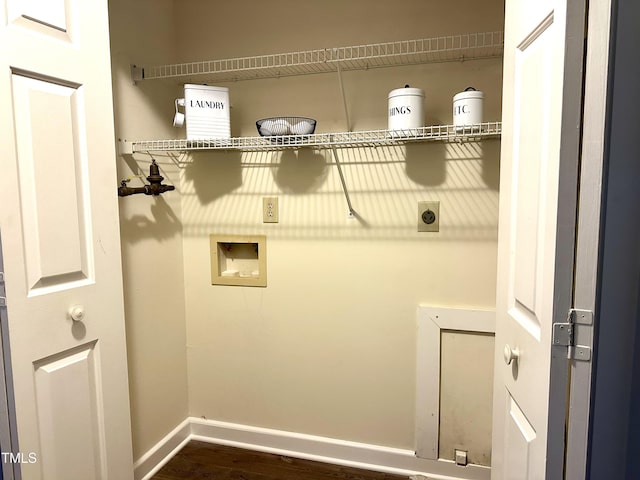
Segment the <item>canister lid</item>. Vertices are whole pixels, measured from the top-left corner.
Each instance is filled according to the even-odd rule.
[[[419,88],[412,88],[407,85],[403,88],[395,89],[389,92],[388,99],[395,97],[400,96],[415,96],[424,97],[425,95],[423,90]]]
[[[472,87],[468,87],[464,91],[454,95],[453,100],[455,101],[461,99],[484,99],[484,93]]]
[[[228,92],[230,88],[226,87],[213,86],[202,84],[184,84],[185,91],[189,89],[194,90],[200,90],[213,91]]]

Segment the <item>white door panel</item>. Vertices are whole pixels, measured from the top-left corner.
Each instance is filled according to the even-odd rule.
[[[67,29],[67,1],[63,0],[7,0],[7,6],[10,20],[14,20],[23,18],[40,23],[49,27],[64,31]]]
[[[80,87],[71,87],[18,75],[12,75],[14,113],[20,187],[21,211],[25,244],[25,262],[27,271],[28,295],[35,295],[58,289],[70,288],[93,281],[91,228],[86,188],[87,154],[83,144],[85,126],[83,92]],[[53,183],[56,188],[48,188]]]
[[[553,323],[564,321],[572,304],[573,279],[571,274],[574,258],[581,89],[582,42],[574,42],[567,39],[583,38],[585,4],[575,0],[549,0],[542,2],[507,0],[505,12],[505,38],[498,267],[496,310],[496,352],[495,367],[492,478],[510,480],[535,480],[562,478],[568,362],[566,348],[552,347]],[[505,361],[505,349],[517,352],[510,364]]]
[[[61,46],[67,46],[79,42],[79,13],[70,0],[39,0],[35,1],[15,0],[5,0],[7,8],[7,19],[3,24],[14,34],[21,44],[28,46],[42,41],[43,36],[49,41],[47,48],[49,52],[49,58],[40,59],[50,65],[45,69],[48,73],[53,71],[54,65],[58,64],[58,68],[67,69],[68,65],[60,62],[54,50]],[[13,66],[17,66],[21,63],[19,59],[15,59]],[[31,64],[25,58],[26,64]]]
[[[522,411],[511,396],[507,397],[506,421],[505,441],[509,446],[507,452],[508,456],[505,460],[505,473],[504,478],[513,480],[531,478],[537,478],[531,475],[530,468],[534,465],[533,458],[532,446],[536,438],[536,432]]]
[[[23,478],[31,480],[58,480],[129,479],[133,477],[116,187],[115,159],[108,32],[107,2],[0,0],[0,15],[7,14],[0,27],[0,98],[6,107],[0,110],[0,144],[4,147],[0,162],[0,231],[2,235],[10,343],[19,449],[24,455],[34,453],[38,462],[21,464]],[[71,320],[69,308],[81,304],[86,314],[80,321]]]
[[[516,49],[514,93],[514,116],[519,119],[514,125],[512,158],[513,174],[511,181],[515,187],[511,199],[515,206],[514,222],[516,227],[512,241],[515,247],[515,255],[513,271],[510,276],[508,307],[505,327],[512,337],[512,346],[519,348],[521,358],[517,365],[517,376],[508,376],[507,388],[518,400],[520,408],[530,416],[539,412],[542,416],[534,422],[539,425],[546,417],[546,413],[535,407],[540,401],[539,397],[527,393],[532,383],[546,390],[545,379],[549,366],[549,359],[545,353],[545,346],[549,339],[549,326],[545,324],[552,315],[549,309],[551,305],[544,302],[545,284],[549,280],[544,274],[545,249],[546,229],[555,230],[555,221],[553,192],[546,192],[546,186],[553,181],[553,175],[548,171],[547,160],[553,157],[553,148],[549,143],[552,135],[550,121],[550,106],[548,102],[531,101],[531,96],[549,98],[551,89],[550,80],[553,31],[552,16],[547,16]],[[542,353],[535,362],[526,361]],[[518,382],[518,377],[527,380]]]
[[[102,396],[99,372],[100,353],[96,341],[33,363],[39,432],[42,444],[50,447],[42,452],[43,478],[59,479],[84,478],[108,478],[105,466],[106,454],[103,440],[104,432],[103,418],[99,413],[101,409]],[[81,462],[76,461],[78,457],[83,458]]]
[[[546,143],[549,133],[549,106],[542,102],[529,100],[533,96],[548,97],[550,90],[550,58],[548,53],[551,49],[549,43],[552,39],[552,32],[549,31],[550,26],[546,21],[535,30],[536,35],[526,39],[516,50],[516,59],[514,91],[514,141],[512,159],[514,167],[513,180],[517,185],[515,197],[515,251],[514,294],[515,304],[527,311],[528,322],[534,336],[539,337],[539,320],[536,314],[536,298],[540,251],[544,225],[539,216],[544,212],[544,205],[539,204],[543,198],[541,175],[545,169],[544,164],[549,154]]]

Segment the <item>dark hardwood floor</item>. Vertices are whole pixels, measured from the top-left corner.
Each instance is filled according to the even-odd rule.
[[[406,480],[407,477],[388,474],[277,455],[195,441],[191,441],[154,476],[151,480],[183,480],[187,479],[202,480],[306,480]]]

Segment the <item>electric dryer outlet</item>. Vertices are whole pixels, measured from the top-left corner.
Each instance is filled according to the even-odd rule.
[[[440,220],[439,207],[439,201],[420,201],[418,204],[418,213],[417,228],[418,232],[439,232],[439,224]]]

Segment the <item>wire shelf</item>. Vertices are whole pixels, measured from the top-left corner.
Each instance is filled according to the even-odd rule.
[[[504,42],[503,31],[496,32],[473,33],[432,38],[333,48],[227,59],[144,67],[139,70],[137,79],[178,79],[185,82],[223,82],[333,72],[339,70],[360,70],[384,67],[502,57]]]
[[[188,140],[184,139],[125,141],[122,149],[123,153],[171,151],[222,150],[256,151],[268,151],[303,148],[325,149],[330,148],[345,148],[391,146],[414,142],[442,141],[447,142],[466,142],[501,137],[501,122],[486,122],[462,127],[451,125],[428,126],[403,130],[377,130],[353,132],[321,133],[302,136],[298,135],[243,137],[220,139]]]

